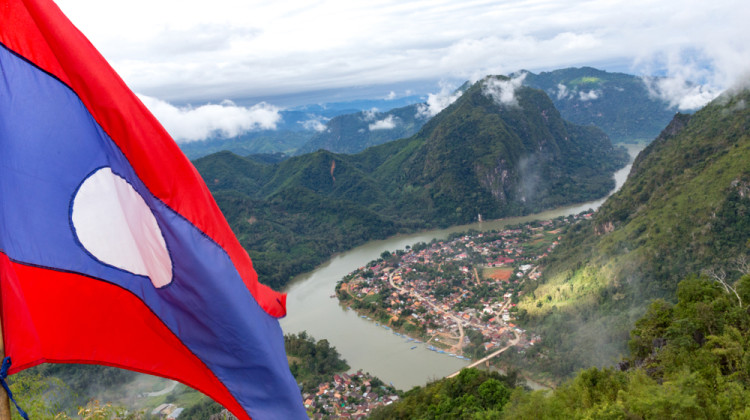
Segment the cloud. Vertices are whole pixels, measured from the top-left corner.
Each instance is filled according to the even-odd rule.
[[[461,96],[462,92],[458,91],[451,85],[444,82],[440,82],[441,89],[439,93],[429,93],[426,103],[417,105],[417,109],[416,118],[430,118],[436,115],[454,102]]]
[[[396,98],[397,96],[395,92],[394,91],[390,91],[388,95],[383,99],[388,100],[392,100]]]
[[[634,67],[640,71],[647,87],[652,95],[668,102],[671,107],[681,110],[694,110],[700,108],[718,96],[723,91],[731,88],[741,81],[750,69],[750,53],[747,49],[750,37],[746,35],[724,39],[715,33],[704,33],[701,45],[686,45],[663,51],[656,51],[645,57],[639,57]],[[729,21],[722,23],[731,34],[733,27],[729,22],[737,17],[727,17]]]
[[[375,122],[369,125],[369,131],[392,129],[396,127],[398,119],[393,116],[394,115],[390,115],[383,119]]]
[[[499,105],[504,106],[517,107],[518,103],[515,94],[516,90],[521,87],[527,73],[523,73],[508,80],[500,79],[493,77],[489,77],[485,79],[482,85],[482,90],[483,94],[492,99]]]
[[[228,137],[234,137],[248,131],[264,129],[269,130],[275,130],[278,123],[282,118],[277,107],[263,102],[257,104],[249,108],[238,106],[230,101],[224,101],[220,104],[208,104],[195,107],[177,107],[165,101],[142,95],[138,95],[141,100],[177,142],[188,142],[202,140],[215,136]]]
[[[643,80],[650,94],[654,97],[659,98],[669,103],[670,107],[676,108],[680,110],[694,110],[700,108],[718,96],[724,88],[716,86],[722,82],[717,81],[718,73],[710,71],[711,61],[702,51],[687,49],[664,54],[657,54],[643,66],[653,74],[652,68],[659,68],[664,75],[660,77],[644,76]]]
[[[557,86],[558,90],[556,96],[558,100],[560,100],[568,98],[571,94],[567,87],[563,84],[558,84]]]
[[[311,115],[309,120],[298,122],[302,125],[304,129],[313,131],[322,132],[328,128],[325,123],[329,119],[322,116]]]
[[[503,2],[443,0],[437,2],[417,1],[351,2],[342,8],[338,1],[325,0],[309,3],[224,0],[193,2],[138,0],[101,2],[96,0],[57,0],[57,4],[97,47],[134,91],[176,102],[204,103],[222,98],[267,98],[365,86],[388,86],[383,92],[401,92],[394,84],[443,80],[476,80],[488,74],[506,74],[524,69],[536,72],[566,67],[587,65],[611,71],[624,71],[651,76],[674,76],[662,66],[649,66],[661,57],[679,56],[681,51],[692,51],[701,56],[700,64],[708,69],[707,80],[685,79],[720,90],[729,87],[739,73],[750,68],[750,11],[745,0],[702,1],[698,0],[640,0],[604,2],[509,0]]]
[[[702,107],[719,95],[721,91],[708,85],[702,85],[693,83],[679,76],[674,77],[658,78],[648,78],[644,79],[651,95],[668,102],[670,107],[682,110],[695,110]]]
[[[599,98],[602,94],[603,92],[600,90],[591,90],[587,92],[581,91],[579,93],[579,99],[582,101],[586,101],[595,100]]]

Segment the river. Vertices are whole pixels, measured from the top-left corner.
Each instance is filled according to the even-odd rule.
[[[596,209],[604,202],[604,199],[560,208],[531,215],[483,222],[396,236],[383,240],[372,241],[344,253],[336,255],[313,271],[297,276],[287,288],[287,316],[280,321],[285,334],[305,331],[316,339],[327,339],[354,370],[362,369],[401,389],[406,390],[446,376],[468,365],[470,362],[427,350],[423,343],[414,348],[415,344],[359,316],[352,310],[340,306],[337,299],[331,297],[337,282],[348,273],[379,257],[383,251],[388,250],[392,252],[418,242],[428,242],[435,238],[444,239],[451,233],[472,229],[486,231],[535,220],[545,220],[565,215],[576,214],[588,209]],[[614,173],[617,191],[627,179],[631,164]],[[643,146],[628,146],[631,156],[636,156]]]

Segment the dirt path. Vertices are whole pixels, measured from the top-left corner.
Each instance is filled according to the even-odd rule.
[[[154,397],[164,395],[169,393],[173,391],[178,384],[178,382],[176,381],[172,381],[168,386],[163,389],[159,391],[153,392],[149,392],[143,394],[147,397]]]

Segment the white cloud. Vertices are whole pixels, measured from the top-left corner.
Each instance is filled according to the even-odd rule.
[[[436,115],[454,102],[461,96],[462,92],[456,91],[456,87],[444,82],[440,82],[441,89],[439,93],[429,93],[426,103],[418,105],[416,116],[418,118],[430,118]]]
[[[320,116],[310,116],[312,117],[308,120],[299,123],[307,130],[310,130],[320,132],[326,131],[327,127],[325,123],[328,119],[324,117]]]
[[[369,131],[392,129],[396,127],[398,119],[392,115],[388,115],[386,118],[375,122],[369,125]]]
[[[499,106],[508,106],[513,107],[519,105],[515,96],[516,90],[521,87],[527,73],[523,73],[508,80],[500,79],[493,77],[489,77],[484,80],[482,86],[482,90],[483,94],[494,100]]]
[[[702,107],[721,94],[723,89],[718,86],[722,83],[717,80],[719,73],[712,73],[702,62],[701,53],[695,52],[691,53],[678,52],[654,58],[647,66],[659,66],[663,68],[666,75],[662,77],[644,77],[643,80],[651,95],[668,102],[671,107],[684,111],[697,109]]]
[[[396,98],[397,96],[395,92],[394,91],[390,91],[388,95],[383,99],[388,100],[392,100]]]
[[[586,101],[595,100],[599,98],[602,94],[602,90],[591,90],[587,92],[581,91],[579,93],[579,99],[582,101]]]
[[[222,98],[264,97],[326,90],[432,80],[477,80],[487,74],[507,74],[524,68],[534,72],[572,66],[590,65],[608,70],[630,70],[639,74],[674,76],[662,57],[679,56],[686,50],[701,56],[700,67],[707,69],[706,79],[692,81],[720,90],[729,87],[739,74],[750,68],[750,9],[744,0],[708,2],[701,0],[615,0],[604,2],[561,0],[510,0],[499,2],[476,0],[385,0],[377,2],[344,2],[338,0],[267,2],[256,0],[214,0],[209,2],[134,0],[57,0],[57,4],[98,48],[133,90],[171,101],[202,103]]]
[[[668,102],[670,106],[681,110],[694,110],[702,107],[719,95],[721,91],[708,85],[702,85],[693,83],[679,76],[662,78],[650,78],[644,79],[649,90],[652,95]]]
[[[142,95],[138,95],[141,100],[177,142],[187,142],[207,139],[212,136],[233,137],[248,131],[261,129],[274,130],[277,124],[282,118],[277,107],[263,102],[249,108],[238,106],[230,101],[225,101],[220,104],[208,104],[195,107],[177,107],[165,101]]]
[[[558,100],[564,99],[568,98],[571,94],[567,87],[563,84],[558,84],[557,86],[558,90],[556,95]]]

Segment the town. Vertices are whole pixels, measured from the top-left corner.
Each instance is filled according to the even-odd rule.
[[[523,293],[522,289],[525,281],[538,279],[542,271],[544,258],[557,245],[563,228],[579,220],[592,217],[590,212],[551,220],[533,222],[499,231],[455,234],[443,241],[434,240],[430,243],[419,243],[394,252],[384,251],[380,258],[348,274],[337,284],[335,297],[359,314],[398,335],[402,335],[416,345],[423,343],[428,349],[462,359],[477,359],[512,345],[523,349],[538,343],[541,338],[518,327],[514,322],[516,304]]]
[[[365,418],[375,408],[391,404],[399,399],[397,390],[391,386],[385,385],[381,380],[361,371],[354,373],[347,373],[335,374],[331,381],[319,384],[318,388],[315,392],[303,393],[304,404],[312,418]]]

